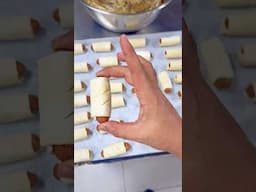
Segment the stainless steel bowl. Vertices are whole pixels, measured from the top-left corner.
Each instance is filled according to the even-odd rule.
[[[90,16],[99,24],[105,28],[111,31],[116,32],[131,32],[138,31],[144,28],[153,22],[158,16],[162,9],[166,7],[172,0],[166,0],[163,4],[156,8],[145,12],[134,14],[120,14],[108,12],[91,6],[87,3],[82,0],[81,1],[81,2],[83,6],[87,11]]]

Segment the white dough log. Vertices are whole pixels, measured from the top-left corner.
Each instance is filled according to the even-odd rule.
[[[74,26],[74,7],[73,3],[64,3],[60,5],[58,9],[59,11],[59,13],[60,23],[63,28],[73,28]]]
[[[119,64],[119,62],[117,56],[112,56],[114,57],[103,57],[96,60],[98,61],[96,61],[98,65],[102,66],[100,67],[105,67],[118,66]]]
[[[173,46],[181,44],[181,36],[172,36],[168,37],[164,37],[160,38],[160,46],[162,47]]]
[[[142,48],[146,47],[146,38],[130,38],[129,41],[134,48]]]
[[[175,75],[174,80],[176,84],[182,84],[182,73],[179,73]]]
[[[201,56],[202,54],[202,60],[206,66],[209,82],[217,88],[220,89],[225,89],[230,87],[232,83],[233,77],[234,79],[234,74],[232,66],[230,60],[223,44],[218,38],[213,38],[202,42],[200,46]]]
[[[0,59],[0,88],[4,87],[13,86],[18,84],[22,82],[24,78],[25,77],[20,78],[19,75],[17,67],[17,61],[14,59]]]
[[[167,71],[164,71],[160,72],[158,77],[162,91],[163,91],[168,94],[169,92],[170,94],[173,90],[173,85],[168,72]]]
[[[74,98],[74,107],[77,108],[87,106],[90,104],[90,97],[85,95],[75,95]]]
[[[75,43],[74,46],[74,54],[76,55],[83,54],[86,50],[85,45],[80,43]]]
[[[242,13],[229,15],[224,18],[221,23],[221,30],[220,28],[221,34],[227,35],[240,36],[256,36],[256,27],[255,23],[256,17],[256,12],[248,11],[246,11]]]
[[[114,108],[124,107],[126,105],[125,102],[123,95],[112,95],[111,98],[111,107]]]
[[[85,73],[90,71],[91,69],[91,65],[85,62],[78,62],[74,64],[74,72],[77,73]]]
[[[0,123],[2,123],[15,122],[15,121],[27,119],[33,117],[34,115],[31,111],[30,105],[29,96],[28,94],[2,94],[4,95],[0,95]]]
[[[113,46],[111,42],[94,42],[96,43],[92,43],[91,48],[94,52],[109,52],[113,50]]]
[[[81,111],[83,112],[75,112],[74,115],[74,124],[76,125],[86,123],[90,121],[91,119],[91,114],[89,112],[85,112]]]
[[[101,151],[101,156],[104,158],[111,158],[122,155],[126,153],[131,149],[131,145],[130,144],[125,142],[123,142],[119,143],[113,144],[105,148]]]
[[[33,30],[32,23],[32,19],[31,17],[23,16],[0,16],[0,24],[1,28],[0,33],[0,40],[27,40],[34,39],[35,35],[34,28]]]
[[[77,93],[75,92],[80,92],[84,90],[85,90],[86,87],[85,83],[79,80],[75,80],[74,83],[74,92]]]
[[[170,71],[182,71],[182,59],[174,59],[176,60],[171,60],[167,65],[167,70]]]
[[[22,160],[26,160],[35,156],[36,153],[35,152],[33,148],[32,141],[32,135],[29,133],[18,133],[20,134],[15,134],[11,135],[3,136],[0,137],[0,164],[14,162]]]
[[[119,82],[111,82],[110,85],[111,93],[122,93],[124,91],[124,87],[123,83]]]
[[[247,7],[256,6],[256,0],[216,0],[217,4],[219,7],[228,8],[236,8]]]
[[[91,135],[91,131],[87,128],[78,128],[74,130],[74,141],[79,141],[87,138]]]
[[[177,59],[182,58],[182,48],[180,47],[178,48],[171,48],[167,49],[164,53],[165,58],[170,59]]]
[[[256,67],[256,44],[243,44],[245,45],[241,45],[238,56],[240,62],[242,66],[247,67]]]
[[[149,51],[137,51],[136,54],[140,56],[149,61],[151,61],[153,57],[152,53]]]
[[[14,173],[4,174],[0,175],[0,181],[1,191],[6,192],[31,192],[31,184],[29,179],[28,176],[27,172],[16,172]]]
[[[76,149],[74,152],[74,163],[78,163],[91,161],[93,159],[93,155],[92,151],[91,151],[88,149]]]

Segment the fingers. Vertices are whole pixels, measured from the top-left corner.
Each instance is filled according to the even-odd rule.
[[[59,37],[58,37],[52,41],[52,47],[54,51],[73,51],[74,49],[74,31],[72,31],[74,30],[70,31]]]

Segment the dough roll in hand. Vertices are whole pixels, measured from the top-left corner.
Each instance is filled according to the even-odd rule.
[[[102,158],[103,158],[108,159],[106,158],[111,158],[122,155],[126,153],[131,149],[131,145],[129,143],[125,142],[123,142],[119,143],[113,144],[105,148],[101,151],[101,154]]]
[[[91,80],[90,83],[90,87],[91,109],[91,113],[92,117],[95,117],[98,122],[101,123],[108,121],[111,115],[111,96],[110,83],[109,78],[102,77],[98,77],[96,78]]]
[[[24,16],[0,16],[0,24],[1,28],[0,33],[0,40],[29,40],[34,39],[37,33],[39,32],[40,28],[40,23],[36,20],[30,17]]]
[[[242,66],[247,67],[256,67],[256,44],[250,44],[252,43],[248,44],[241,45],[239,50],[238,57],[240,62]]]

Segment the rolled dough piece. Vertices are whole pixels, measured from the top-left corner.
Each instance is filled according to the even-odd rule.
[[[111,158],[122,155],[126,153],[131,149],[131,145],[130,144],[125,142],[123,142],[119,143],[113,144],[105,148],[101,151],[101,156],[104,158]]]
[[[64,3],[60,5],[58,9],[59,17],[60,23],[63,28],[73,28],[74,26],[74,6],[72,2],[72,4],[68,3]]]
[[[174,80],[176,84],[182,84],[182,73],[179,73],[175,75]]]
[[[221,34],[227,35],[238,36],[256,36],[256,25],[254,24],[256,19],[256,12],[248,11],[249,12],[246,11],[242,13],[229,15],[224,18],[221,23],[221,30],[220,28]]]
[[[160,38],[160,46],[162,47],[173,46],[177,45],[181,43],[181,37],[179,36],[172,36],[168,37],[164,37]]]
[[[247,7],[256,6],[256,0],[216,0],[217,4],[219,7],[228,8],[234,8]]]
[[[125,102],[123,95],[112,95],[111,98],[111,107],[114,108],[124,107],[126,105]]]
[[[86,123],[90,121],[91,119],[91,114],[89,112],[85,112],[81,111],[83,112],[76,112],[74,115],[74,124],[76,125]]]
[[[109,52],[113,50],[113,46],[111,42],[94,42],[96,43],[92,43],[91,48],[94,52]]]
[[[93,79],[90,81],[91,105],[91,111],[92,117],[97,117],[95,118],[102,117],[108,117],[108,119],[111,115],[111,100],[110,83],[109,79],[104,77],[99,77],[97,78]]]
[[[203,41],[200,46],[200,50],[202,54],[202,59],[206,67],[208,75],[209,82],[217,88],[220,89],[225,89],[229,88],[232,84],[233,78],[234,78],[234,74],[232,66],[230,62],[230,60],[224,46],[221,41],[217,38],[214,38]]]
[[[251,83],[250,83],[248,87],[246,88],[246,92],[247,96],[251,99],[256,103],[256,81],[255,81]]]
[[[112,56],[114,57],[103,57],[96,60],[98,61],[96,61],[98,65],[102,66],[100,67],[105,67],[118,66],[119,64],[119,62],[117,56]]]
[[[80,95],[75,95],[74,98],[74,107],[77,108],[87,106],[90,104],[90,96]]]
[[[0,40],[28,40],[33,39],[35,38],[35,34],[39,31],[40,26],[39,22],[35,20],[30,17],[24,16],[0,16],[0,26],[2,26],[0,32]]]
[[[18,65],[17,61],[14,59],[0,59],[0,88],[5,87],[12,86],[16,85],[20,83],[24,80],[24,74],[19,74],[18,67]],[[19,73],[23,73],[25,72],[21,72]],[[21,65],[23,66],[22,64],[18,64]]]
[[[75,43],[74,46],[74,54],[76,55],[83,54],[86,50],[86,48],[84,44],[79,43]]]
[[[75,149],[74,156],[74,163],[78,163],[91,161],[93,159],[93,155],[92,151],[91,151],[88,149],[77,149],[76,151]]]
[[[21,93],[23,94],[6,94],[0,95],[0,123],[4,123],[15,122],[15,121],[27,119],[33,117],[34,115],[31,110],[29,98],[29,94],[25,94]]]
[[[149,61],[151,61],[153,57],[152,53],[149,51],[137,51],[136,54],[140,56]]]
[[[176,60],[172,60],[168,63],[167,67],[167,70],[172,71],[182,71],[182,59],[174,59]]]
[[[167,71],[163,71],[159,73],[159,80],[162,90],[163,91],[168,94],[172,92],[173,90],[173,85],[171,81],[170,77]]]
[[[146,47],[146,38],[132,38],[130,39],[129,40],[129,41],[134,48],[142,48]]]
[[[1,191],[6,192],[31,192],[31,183],[28,176],[28,173],[24,171],[20,171],[20,172],[11,173],[7,174],[4,174],[0,175],[0,181]]]
[[[256,48],[256,44],[243,44],[245,45],[241,45],[238,56],[239,58],[239,60],[242,66],[247,67],[256,67],[256,56],[255,52]]]
[[[111,82],[110,85],[111,93],[122,93],[124,91],[124,87],[123,83],[119,82]]]
[[[170,59],[177,59],[182,58],[182,48],[178,47],[180,48],[170,48],[166,50],[164,54],[165,56],[165,58]]]
[[[85,62],[77,62],[79,63],[75,63],[74,66],[74,72],[77,73],[84,73],[88,72],[92,69],[91,65]]]
[[[74,92],[80,92],[84,90],[85,90],[86,86],[87,85],[83,82],[79,80],[75,80],[74,83]]]
[[[36,149],[33,148],[32,141],[32,137],[31,133],[20,133],[18,134],[14,134],[0,137],[0,164],[15,162],[17,161],[30,159],[36,155]]]
[[[91,131],[87,128],[78,128],[74,130],[74,141],[77,141],[82,140],[87,138],[91,135]]]

